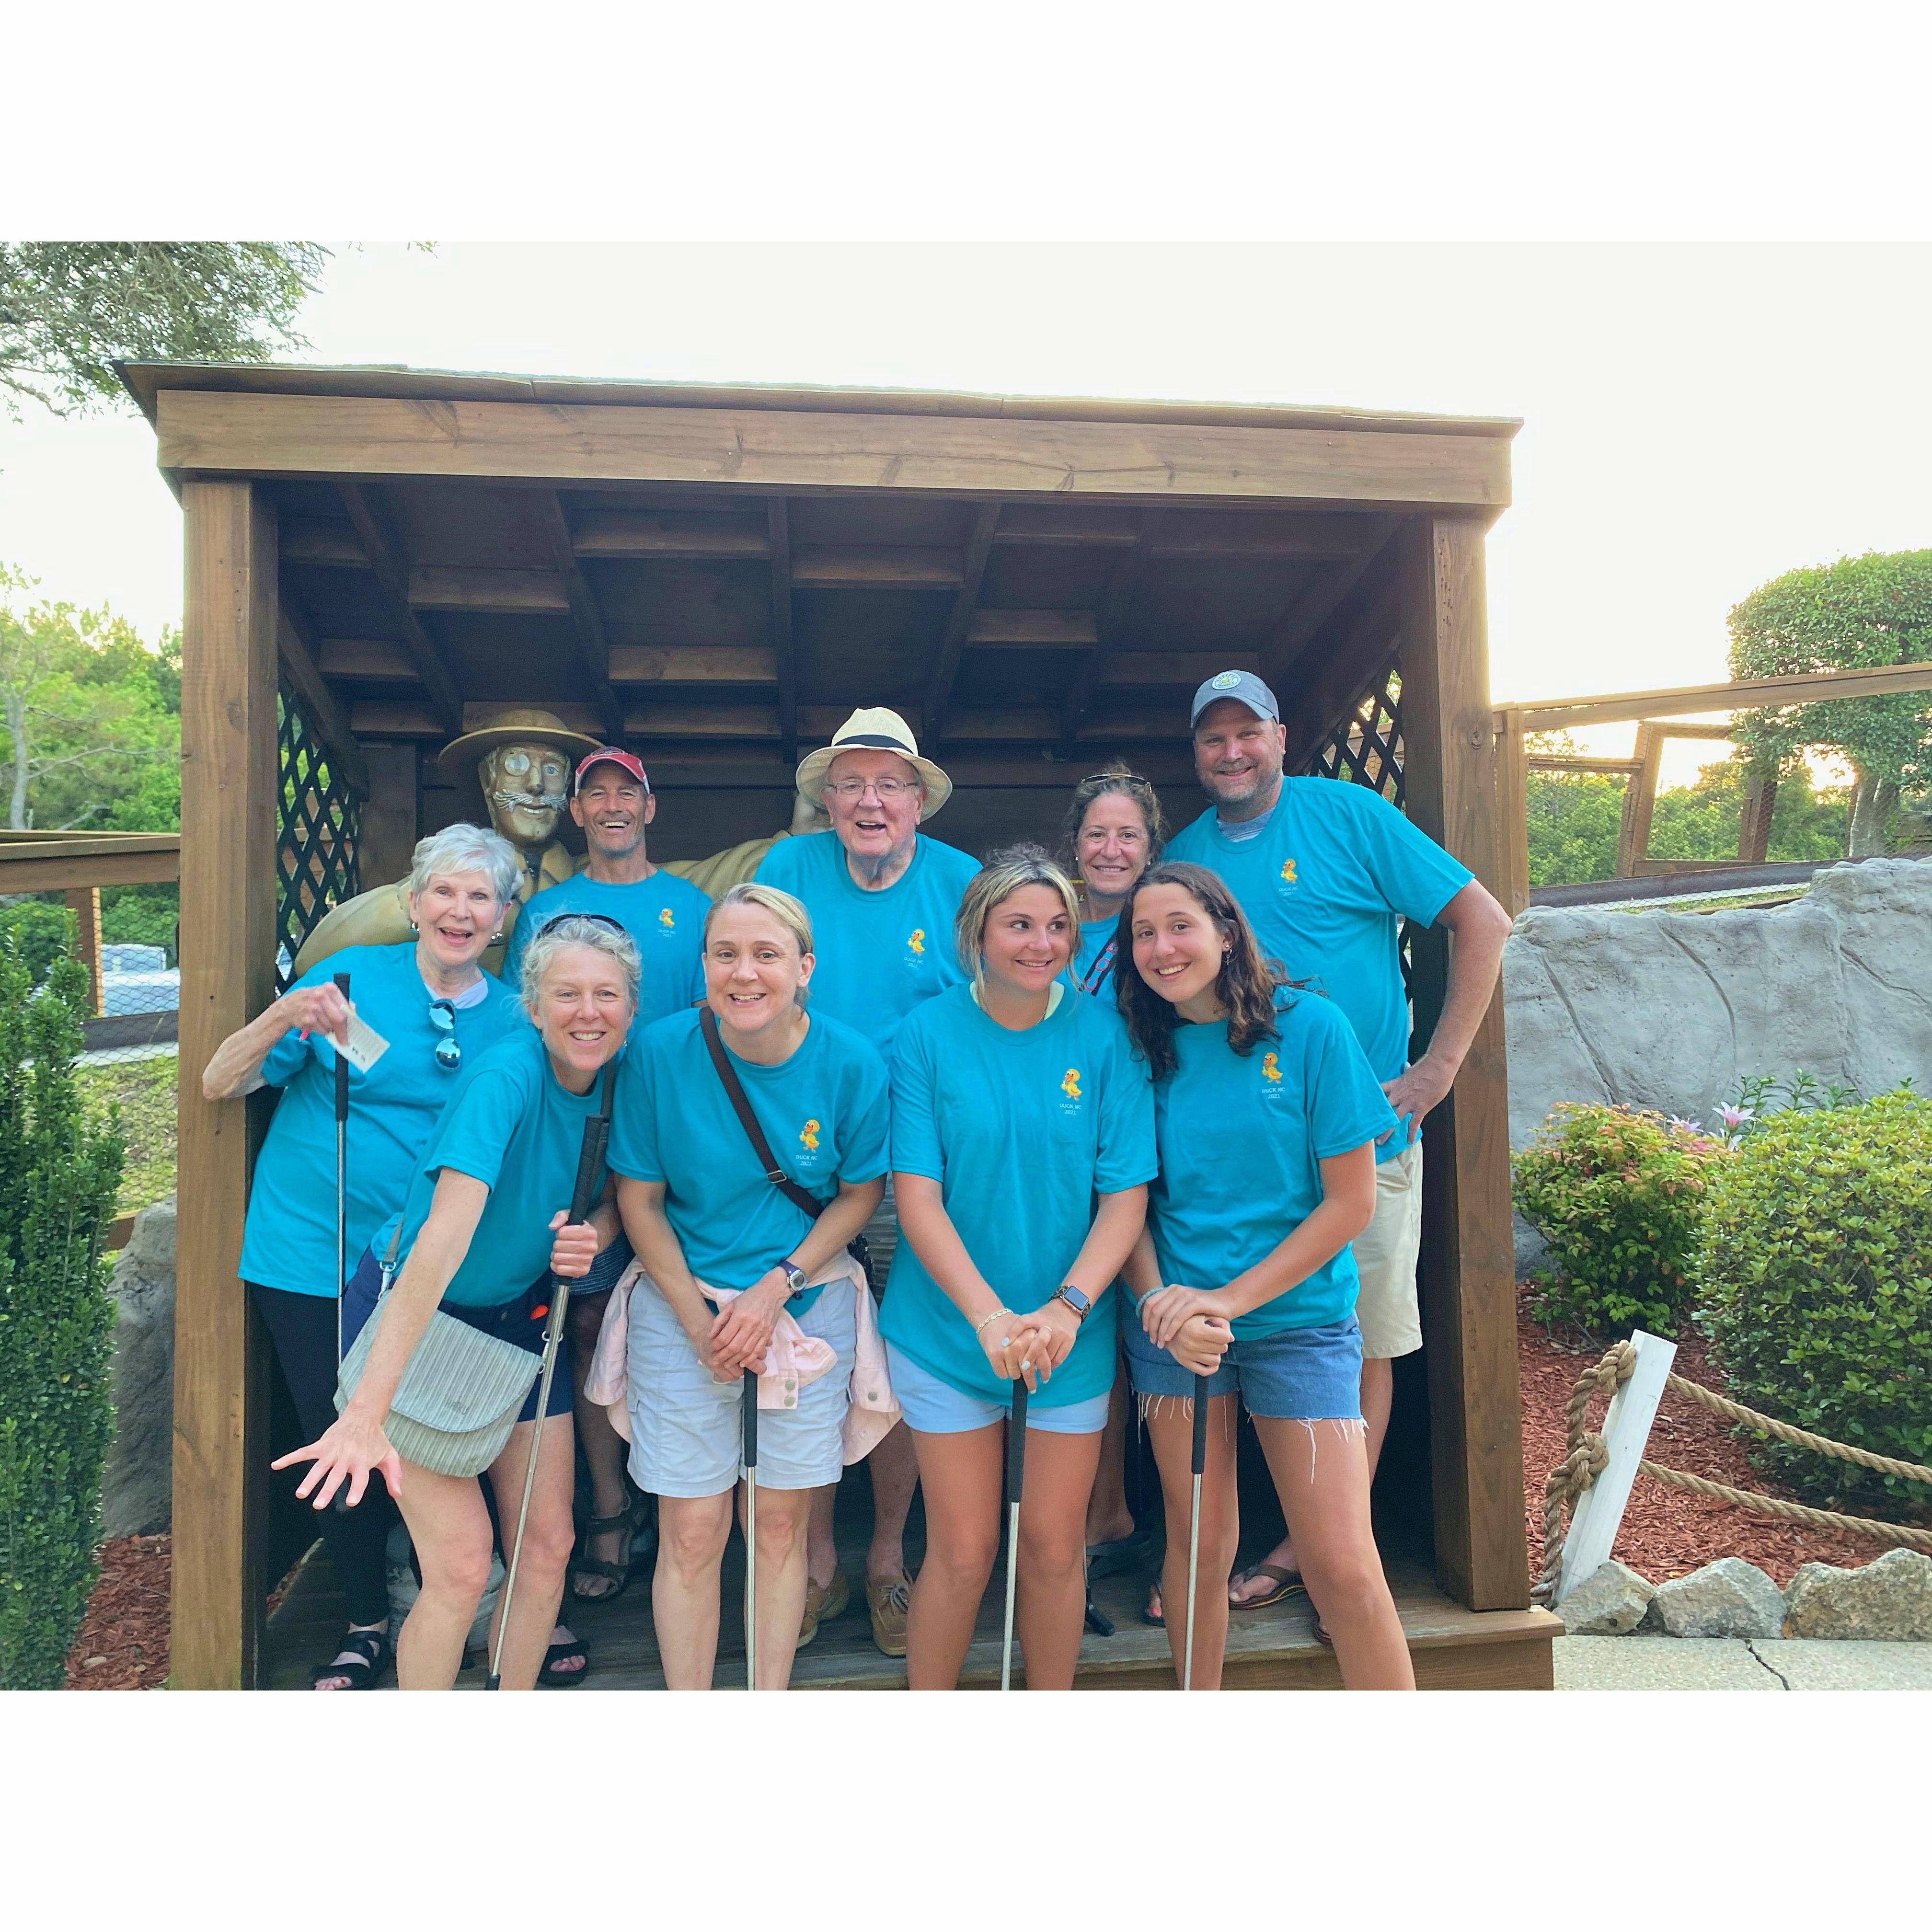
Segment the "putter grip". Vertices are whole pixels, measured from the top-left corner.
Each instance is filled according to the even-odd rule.
[[[1022,1491],[1028,1390],[1023,1378],[1016,1378],[1012,1386],[1012,1404],[1006,1445],[1006,1502],[1009,1506],[1019,1501]]]
[[[749,1368],[743,1372],[742,1406],[742,1417],[743,1460],[747,1469],[755,1469],[758,1463],[758,1374]]]
[[[346,1123],[349,1115],[349,1062],[338,1046],[334,1052],[334,1096],[335,1118],[338,1123]],[[332,974],[333,982],[346,1001],[350,996],[350,974],[340,972]]]
[[[1209,1402],[1209,1376],[1197,1374],[1193,1379],[1194,1385],[1190,1473],[1198,1477],[1204,1472],[1206,1454]]]
[[[588,1213],[598,1180],[608,1122],[600,1116],[586,1122],[572,1196],[569,1220],[573,1223],[582,1222]]]

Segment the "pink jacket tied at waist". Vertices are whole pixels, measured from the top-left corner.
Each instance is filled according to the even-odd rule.
[[[848,1278],[855,1286],[856,1352],[842,1431],[844,1462],[848,1466],[862,1460],[901,1419],[902,1410],[894,1394],[873,1299],[856,1259],[843,1250],[812,1278],[814,1287]],[[605,1408],[616,1433],[631,1441],[627,1368],[630,1299],[634,1289],[662,1292],[634,1258],[610,1294],[585,1388],[586,1399]],[[796,1408],[798,1389],[830,1372],[836,1364],[836,1352],[826,1340],[806,1334],[789,1311],[781,1310],[758,1385],[758,1407],[770,1411]],[[716,1288],[698,1280],[700,1292],[722,1310],[742,1291]]]

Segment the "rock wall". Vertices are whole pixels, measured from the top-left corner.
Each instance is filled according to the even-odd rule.
[[[102,1499],[103,1532],[107,1537],[158,1532],[170,1526],[175,1293],[176,1202],[172,1196],[138,1213],[130,1241],[116,1262],[110,1287],[117,1305],[113,1372],[116,1425],[104,1474]]]

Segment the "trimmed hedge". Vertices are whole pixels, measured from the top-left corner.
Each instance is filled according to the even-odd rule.
[[[1932,1466],[1932,1099],[1903,1089],[1858,1104],[1772,1114],[1713,1178],[1696,1267],[1700,1304],[1697,1311],[1736,1399],[1811,1432],[1896,1458]],[[1754,1458],[1813,1498],[1837,1498],[1895,1519],[1900,1505],[1932,1505],[1932,1491],[1748,1435]]]

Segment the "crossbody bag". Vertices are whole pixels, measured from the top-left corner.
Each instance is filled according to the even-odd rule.
[[[493,1464],[504,1448],[542,1366],[542,1356],[478,1329],[440,1309],[434,1310],[405,1368],[384,1424],[385,1432],[399,1456],[434,1473],[458,1477],[478,1476]],[[383,1285],[374,1309],[341,1364],[335,1400],[338,1413],[345,1408],[362,1378],[388,1300],[401,1232],[400,1218],[382,1264]],[[602,1190],[602,1148],[610,1124],[615,1064],[605,1065],[596,1126],[598,1150],[592,1195]]]
[[[777,1162],[720,1036],[716,1015],[707,1004],[699,1008],[699,1028],[713,1066],[767,1181],[814,1222],[828,1205],[790,1178]],[[876,1292],[868,1243],[862,1233],[848,1243],[848,1251],[860,1265],[868,1285]]]

